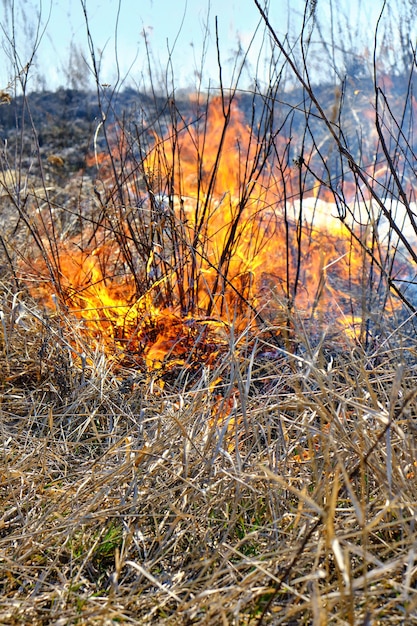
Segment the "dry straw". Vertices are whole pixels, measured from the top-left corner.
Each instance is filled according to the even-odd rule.
[[[343,93],[333,91],[326,110],[308,76],[308,42],[302,39],[301,67],[260,10],[280,58],[270,63],[271,83],[265,93],[253,87],[245,152],[240,135],[238,203],[217,191],[224,182],[221,164],[234,128],[236,102],[245,100],[237,88],[217,90],[219,140],[213,158],[207,158],[212,96],[202,94],[191,110],[173,96],[148,98],[150,124],[120,117],[113,102],[118,94],[100,86],[100,70],[84,4],[100,121],[92,133],[85,174],[69,173],[64,157],[48,158],[39,142],[27,92],[28,69],[15,68],[28,130],[1,154],[2,248],[0,322],[0,571],[0,624],[258,624],[416,624],[416,349],[412,296],[398,279],[398,254],[409,269],[415,261],[415,251],[387,202],[400,197],[408,226],[415,224],[407,178],[396,175],[401,154],[414,163],[411,125],[396,117],[376,82],[377,64],[374,58],[375,136],[385,158],[385,182],[363,165],[363,153],[348,150],[343,121]],[[305,305],[304,263],[314,254],[314,229],[304,222],[303,200],[312,185],[337,203],[346,238],[334,264],[348,266],[348,294],[329,278],[332,265],[321,256],[309,306]],[[236,263],[236,251],[248,233],[249,249],[255,259],[278,231],[282,234],[283,274],[263,277],[263,291],[255,292],[255,273]],[[284,69],[301,83],[303,100],[289,103],[281,119],[274,108],[282,94]],[[184,136],[193,143],[197,192],[190,198],[184,193],[188,175]],[[341,320],[350,310],[351,332],[343,332],[327,306],[334,292]],[[269,192],[280,188],[281,223],[276,231]],[[298,129],[300,110],[304,128],[296,155],[286,128]],[[306,3],[304,38],[315,15],[316,3]],[[250,213],[255,191],[263,198],[255,217]],[[220,248],[213,245],[216,227],[226,229]],[[218,207],[230,209],[230,222],[220,224]],[[329,177],[332,158],[342,168],[339,178]],[[349,184],[357,191],[352,206],[343,195]],[[377,227],[385,218],[388,237],[381,241]],[[264,238],[254,227],[268,215]],[[366,212],[366,224],[357,220],[358,207]],[[104,302],[104,291],[112,296],[111,304]]]

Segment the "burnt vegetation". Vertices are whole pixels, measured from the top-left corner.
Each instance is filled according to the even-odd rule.
[[[15,82],[0,94],[0,288],[0,430],[1,434],[0,489],[0,622],[44,624],[364,624],[417,622],[415,522],[417,494],[415,341],[417,226],[416,201],[415,50],[402,21],[395,37],[387,40],[395,4],[411,30],[416,27],[411,3],[383,3],[373,36],[373,50],[360,55],[350,40],[336,43],[336,31],[324,38],[317,2],[306,2],[301,29],[294,45],[279,35],[263,6],[255,0],[271,49],[268,83],[222,85],[221,48],[216,24],[220,80],[215,89],[177,97],[175,88],[157,91],[151,69],[148,89],[124,89],[103,85],[85,3],[86,29],[95,91],[66,90],[29,92],[30,64],[22,69],[12,36],[6,38],[15,54]],[[328,75],[325,82],[316,68],[325,58]]]

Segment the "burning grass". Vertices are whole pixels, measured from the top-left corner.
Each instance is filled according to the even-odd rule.
[[[0,554],[2,572],[1,623],[66,624],[343,624],[412,623],[417,620],[415,519],[417,462],[414,417],[417,410],[413,308],[401,281],[411,280],[415,251],[403,225],[413,226],[413,205],[388,161],[384,182],[352,155],[334,132],[335,150],[350,166],[336,181],[328,177],[331,157],[324,158],[311,129],[311,108],[302,110],[306,128],[296,147],[284,124],[296,107],[279,119],[270,104],[278,94],[273,89],[249,123],[237,106],[237,94],[194,101],[188,119],[171,97],[167,102],[168,121],[160,115],[147,127],[121,120],[98,124],[84,172],[63,183],[65,163],[46,162],[61,169],[55,181],[47,181],[38,144],[39,171],[25,181],[14,171],[2,181],[11,220],[5,219],[0,348],[1,413]],[[399,197],[405,221],[396,217]],[[398,194],[389,186],[394,178]]]
[[[113,124],[105,134],[108,152],[98,152],[96,135],[95,153],[86,159],[97,166],[95,185],[85,185],[77,209],[60,208],[45,188],[45,195],[36,190],[27,195],[23,216],[33,242],[22,256],[16,274],[46,306],[62,306],[82,320],[86,336],[104,346],[108,357],[144,368],[161,368],[174,359],[183,366],[192,352],[192,360],[212,362],[230,333],[263,332],[279,343],[288,335],[297,316],[319,327],[336,326],[361,340],[368,339],[370,322],[379,330],[378,310],[392,311],[400,307],[400,300],[393,297],[394,291],[404,299],[395,282],[410,274],[410,264],[398,261],[400,246],[382,241],[378,224],[384,216],[372,205],[372,197],[352,211],[352,224],[336,215],[341,195],[332,190],[336,202],[332,205],[319,199],[321,190],[329,191],[318,180],[313,188],[304,190],[315,163],[314,157],[292,164],[280,154],[289,152],[291,140],[278,130],[272,137],[269,129],[275,114],[247,126],[234,96],[226,101],[218,96],[196,104],[195,117],[185,121],[178,108],[171,111],[171,124],[161,137],[152,127],[140,130],[135,126]]]

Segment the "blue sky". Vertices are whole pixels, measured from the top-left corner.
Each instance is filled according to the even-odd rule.
[[[145,36],[151,52],[155,71],[161,75],[165,72],[170,52],[175,66],[176,81],[180,87],[192,86],[200,69],[203,50],[207,47],[205,59],[206,80],[218,78],[214,23],[217,15],[224,65],[228,65],[240,43],[246,49],[259,21],[259,14],[252,0],[121,0],[120,8],[117,0],[86,0],[87,13],[94,43],[97,50],[103,51],[101,82],[113,83],[115,79],[115,48],[117,31],[117,53],[122,75],[130,74],[131,79],[140,82],[142,75],[147,73],[147,64]],[[41,79],[43,74],[48,85],[58,86],[65,82],[70,63],[70,51],[76,49],[88,56],[86,41],[86,25],[80,0],[20,0],[22,10],[16,12],[16,20],[19,25],[18,46],[22,60],[30,56],[35,34],[28,32],[37,21],[37,16],[41,11],[41,24],[46,27],[36,58],[37,81]],[[5,76],[5,64],[0,64],[0,80],[3,85],[12,72]],[[2,22],[10,33],[11,21],[9,16],[9,24],[3,17]],[[252,54],[253,59],[261,44],[257,41]],[[303,6],[303,2],[297,0],[293,5]],[[286,7],[286,0],[279,5]]]
[[[195,88],[201,67],[201,58],[205,54],[202,82],[202,87],[219,84],[214,23],[217,15],[225,84],[230,84],[237,49],[249,50],[247,68],[242,81],[249,84],[256,74],[262,81],[265,67],[264,60],[271,57],[271,46],[261,26],[250,48],[260,17],[253,0],[121,0],[120,9],[118,0],[85,0],[89,23],[97,55],[101,58],[100,82],[113,84],[117,81],[116,62],[116,48],[121,77],[128,76],[127,83],[141,85],[147,75],[147,63],[145,37],[151,54],[155,81],[164,80],[170,53],[172,58],[176,88]],[[13,3],[17,6],[15,15],[17,47],[22,67],[30,56],[35,40],[39,14],[43,32],[36,55],[31,81],[32,88],[67,86],[74,69],[89,76],[81,56],[88,58],[85,23],[81,0],[20,0]],[[350,36],[357,39],[359,48],[373,41],[369,36],[373,31],[383,0],[318,0],[317,18],[321,28],[321,35],[331,43],[330,28],[331,17],[330,6],[333,6],[333,20],[349,28]],[[289,32],[293,42],[300,31],[305,4],[304,0],[270,0],[270,18],[280,38]],[[7,59],[5,38],[10,37],[12,20],[10,8],[13,0],[3,0],[0,6],[1,23],[3,27],[3,56],[0,63],[0,88],[4,88],[14,73]],[[395,8],[398,0],[392,0],[387,4]],[[262,62],[257,70],[258,58]]]

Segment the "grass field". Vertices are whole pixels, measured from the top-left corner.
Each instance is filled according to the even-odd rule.
[[[303,355],[281,350],[268,357],[269,341],[259,339],[256,348],[249,338],[232,338],[219,359],[188,382],[181,371],[171,383],[161,384],[161,374],[114,367],[99,351],[92,353],[73,319],[60,311],[47,315],[25,294],[15,294],[3,282],[1,542],[3,579],[0,606],[1,623],[67,624],[146,623],[327,624],[412,623],[416,620],[415,559],[416,446],[414,421],[416,402],[414,365],[405,365],[404,354],[385,345],[368,354],[352,341],[338,351],[333,343],[311,353],[307,337],[298,337]],[[407,338],[407,357],[413,362],[415,345]]]
[[[373,79],[315,88],[271,28],[271,36],[300,89],[286,90],[276,66],[268,89],[243,93],[236,87],[177,101],[174,96],[138,95],[138,107],[126,115],[116,107],[117,93],[101,85],[96,66],[98,122],[65,118],[62,126],[42,117],[47,100],[27,93],[26,74],[17,72],[22,92],[17,99],[6,89],[1,99],[16,122],[1,150],[0,317],[0,624],[83,624],[338,625],[417,624],[417,492],[415,280],[416,244],[413,68],[383,90],[375,59]],[[59,92],[59,105],[83,101],[79,93]],[[408,85],[404,98],[397,95],[400,82]]]

